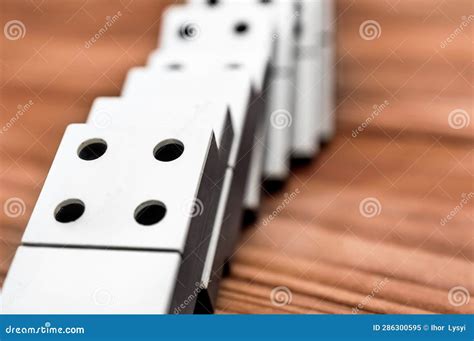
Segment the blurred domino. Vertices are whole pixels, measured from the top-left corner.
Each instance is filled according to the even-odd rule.
[[[257,6],[248,2],[225,6],[216,6],[211,9],[201,6],[174,6],[165,13],[161,43],[161,48],[166,49],[172,48],[177,53],[190,53],[189,51],[205,50],[211,54],[230,54],[236,51],[247,51],[251,54],[254,50],[262,48],[273,51],[272,71],[271,76],[266,117],[268,132],[265,145],[264,176],[270,181],[284,181],[289,173],[289,159],[291,151],[291,134],[292,114],[294,106],[295,47],[294,30],[294,23],[296,19],[293,2],[283,1],[274,6]]]
[[[322,25],[323,15],[322,10],[323,4],[323,0],[300,0],[299,19],[300,17],[299,29],[297,61],[297,76],[295,100],[294,134],[293,139],[294,146],[293,155],[296,159],[311,159],[319,150],[319,131],[321,126],[322,116],[323,75],[322,60]]]
[[[266,9],[274,19],[276,24],[276,32],[273,37],[276,42],[275,56],[271,84],[269,90],[269,103],[267,115],[267,122],[268,130],[264,171],[267,182],[283,182],[289,174],[289,161],[291,153],[297,146],[293,142],[294,129],[293,124],[295,110],[296,54],[296,39],[295,30],[298,20],[296,2],[285,0],[268,1],[246,0],[221,0],[217,1],[191,0],[190,3],[199,4],[207,3],[211,8],[218,9],[229,7],[234,10],[241,9],[242,13],[246,14],[258,9]]]
[[[323,25],[324,30],[323,37],[323,72],[324,76],[323,97],[323,117],[320,135],[322,141],[326,143],[331,140],[335,132],[335,90],[336,92],[335,68],[335,4],[333,0],[321,0],[323,3]]]
[[[248,12],[248,6],[236,8],[219,9],[218,11],[207,9],[203,6],[173,6],[164,14],[160,43],[160,52],[167,52],[179,56],[187,55],[191,57],[197,54],[202,55],[206,54],[210,60],[223,60],[231,58],[235,55],[240,59],[251,60],[263,55],[263,66],[273,62],[276,29],[274,20],[267,9],[258,7]],[[252,155],[251,168],[245,196],[245,206],[251,208],[250,212],[257,207],[260,197],[260,184],[265,158],[267,141],[266,130],[268,126],[268,121],[257,129],[254,153]],[[265,108],[266,112],[265,117],[271,111],[270,104],[271,91],[264,87],[261,92],[266,104]],[[261,76],[265,71],[257,65],[256,74],[252,77],[262,79]],[[268,79],[268,84],[272,82],[271,69]],[[251,62],[251,65],[262,62]]]

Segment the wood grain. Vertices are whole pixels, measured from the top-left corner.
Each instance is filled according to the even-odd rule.
[[[449,298],[450,289],[460,287],[474,293],[473,204],[470,199],[458,210],[463,198],[473,192],[473,110],[472,20],[460,33],[455,31],[472,13],[471,1],[414,0],[408,1],[339,0],[337,6],[338,79],[337,136],[309,165],[293,168],[291,177],[281,193],[266,193],[259,221],[246,229],[232,260],[231,274],[222,283],[218,304],[218,313],[474,313],[473,299],[461,306],[453,305]],[[26,27],[25,38],[11,41],[1,35],[0,132],[0,201],[3,205],[9,198],[20,198],[25,204],[25,211],[16,218],[0,211],[0,280],[4,278],[38,195],[66,125],[73,122],[84,122],[94,97],[118,95],[128,68],[145,64],[148,53],[156,47],[161,11],[170,1],[141,0],[112,2],[3,0],[0,4],[0,23],[19,19]],[[380,37],[373,40],[362,40],[358,29],[365,20],[377,20],[381,29]],[[85,44],[113,14],[119,11],[123,16],[94,44],[86,49]],[[376,198],[380,205],[380,213],[370,219],[362,215],[359,206],[367,198]],[[460,129],[452,129],[448,115],[457,109],[466,112],[471,123]],[[388,102],[386,106],[355,138],[353,132],[371,116],[374,106]],[[283,287],[290,301],[280,305],[271,296]],[[12,117],[30,101],[34,104],[12,124]],[[454,210],[458,211],[445,225],[441,221]],[[454,32],[456,36],[443,48],[442,43]]]

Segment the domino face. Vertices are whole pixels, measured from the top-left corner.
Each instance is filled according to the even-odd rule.
[[[123,98],[131,100],[138,98],[147,98],[159,102],[170,97],[178,100],[179,96],[190,103],[196,103],[198,111],[200,106],[204,108],[215,98],[229,104],[234,138],[229,147],[229,166],[235,167],[238,161],[243,157],[242,153],[247,153],[250,149],[244,150],[240,149],[243,138],[243,134],[248,125],[255,126],[255,117],[249,114],[249,107],[252,100],[252,91],[251,82],[247,72],[243,70],[236,70],[232,69],[228,71],[210,73],[206,71],[188,71],[159,69],[136,68],[130,71],[123,88],[122,94]],[[208,115],[207,111],[203,109],[203,114]],[[247,141],[251,136],[245,136]]]
[[[234,51],[230,54],[210,53],[205,50],[196,50],[191,53],[181,54],[175,52],[171,49],[161,49],[153,51],[150,55],[147,62],[147,67],[152,70],[159,70],[168,69],[178,71],[187,71],[216,72],[236,70],[244,70],[249,76],[251,80],[253,89],[258,93],[262,93],[268,84],[265,83],[271,62],[271,56],[270,51],[263,49],[256,49],[250,53],[240,50]]]
[[[142,128],[139,134],[119,129],[106,130],[86,125],[73,125],[68,127],[23,238],[23,244],[30,247],[45,246],[64,248],[90,248],[104,250],[119,250],[165,252],[175,252],[182,257],[174,292],[170,298],[172,307],[180,306],[194,289],[201,277],[220,193],[218,177],[222,175],[223,167],[219,167],[219,156],[211,126],[206,124],[198,129],[194,129],[199,122],[188,122],[179,126],[175,124],[175,131]],[[91,150],[83,149],[92,142],[106,141],[107,149],[101,151],[95,147]],[[195,305],[190,304],[181,309],[180,313],[191,313]],[[57,300],[57,295],[52,292],[43,293],[46,299]],[[72,301],[65,300],[59,305],[69,305]],[[187,117],[183,112],[177,122]],[[166,149],[172,141],[172,150]],[[23,269],[16,269],[14,273],[18,274]],[[196,213],[195,206],[200,207],[200,211]]]
[[[223,71],[235,68],[241,68],[250,73],[255,96],[251,101],[250,109],[256,112],[256,120],[255,137],[249,139],[253,139],[253,144],[250,149],[244,148],[246,154],[250,154],[250,167],[244,195],[244,208],[253,215],[255,215],[260,204],[261,192],[260,188],[263,170],[263,164],[265,148],[265,138],[266,134],[265,115],[267,111],[266,107],[268,102],[268,90],[271,76],[270,67],[270,56],[261,49],[257,49],[251,54],[240,51],[230,54],[211,54],[200,51],[193,52],[193,54],[176,54],[169,50],[162,50],[152,53],[148,61],[150,72],[166,69],[177,69],[185,72],[188,70],[201,70],[204,72],[216,72],[217,69]],[[244,134],[243,139],[247,139],[247,134]]]
[[[11,314],[127,314],[164,314],[173,312],[172,300],[181,260],[178,252],[156,252],[113,250],[95,250],[20,246],[12,263],[4,288],[3,312]]]
[[[217,149],[213,142],[211,131],[207,129],[188,131],[183,130],[181,134],[171,134],[167,131],[157,131],[152,134],[140,134],[134,135],[127,131],[101,131],[96,128],[85,125],[71,125],[67,129],[42,191],[23,237],[23,243],[32,244],[125,248],[184,251],[185,246],[188,242],[188,230],[194,223],[185,198],[207,202],[211,201],[196,196],[202,186],[208,186],[207,191],[212,192],[211,184],[206,184],[205,178],[215,179],[212,173],[202,174],[207,164],[218,165]],[[179,143],[184,150],[177,160],[166,162],[155,159],[157,147],[168,141]],[[107,149],[103,155],[93,160],[84,160],[79,155],[94,141],[106,142]],[[146,203],[156,204],[157,218],[163,215],[162,219],[153,224],[148,221],[140,222],[140,208],[146,207]],[[66,208],[75,204],[83,207],[83,213],[77,218],[70,212],[71,217],[58,218],[62,210],[65,215],[69,210],[74,211],[74,207]],[[167,148],[180,149],[174,143]],[[75,219],[72,221],[58,221],[65,219]]]
[[[160,39],[160,49],[184,49],[184,51],[206,49],[215,53],[228,54],[232,51],[247,51],[252,54],[254,49],[261,49],[270,55],[274,49],[274,36],[276,32],[276,27],[274,19],[269,11],[264,8],[254,8],[250,11],[248,6],[238,6],[230,8],[224,7],[211,11],[205,7],[195,6],[185,6],[175,5],[168,8],[163,17],[163,24]]]
[[[219,169],[225,168],[230,156],[234,135],[234,129],[228,105],[224,101],[208,100],[195,96],[186,102],[182,101],[182,92],[176,91],[174,92],[156,93],[152,92],[149,96],[141,96],[137,101],[129,100],[124,97],[99,97],[94,101],[87,120],[88,124],[102,130],[111,130],[118,129],[131,131],[139,134],[143,127],[151,128],[155,126],[171,134],[182,134],[186,132],[192,133],[202,127],[206,129],[212,129],[218,149],[219,157]]]

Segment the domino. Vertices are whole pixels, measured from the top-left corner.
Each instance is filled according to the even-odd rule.
[[[297,68],[295,100],[294,130],[293,141],[293,155],[296,159],[309,160],[313,158],[319,151],[319,136],[321,127],[322,115],[323,80],[322,79],[323,70],[322,65],[322,23],[323,17],[322,8],[323,4],[322,0],[301,0],[299,3],[300,7],[299,11],[300,25],[298,30],[297,63]]]
[[[237,51],[231,54],[211,54],[204,52],[197,51],[191,55],[187,54],[179,54],[173,53],[168,50],[163,51],[159,50],[151,54],[148,60],[148,68],[152,70],[159,70],[168,69],[185,71],[188,70],[201,70],[211,72],[215,70],[225,70],[238,68],[242,68],[246,70],[250,73],[252,83],[252,87],[255,95],[250,104],[253,109],[257,112],[255,134],[253,145],[250,154],[250,167],[244,195],[245,220],[249,222],[255,220],[261,200],[261,193],[260,186],[262,178],[264,153],[265,149],[264,145],[266,133],[265,117],[266,109],[266,103],[268,103],[268,92],[263,91],[269,87],[270,71],[270,64],[271,56],[262,49],[258,49],[251,55]]]
[[[271,81],[267,119],[268,130],[264,172],[269,184],[275,184],[279,187],[289,174],[289,161],[292,151],[298,147],[293,140],[294,130],[292,126],[295,112],[296,61],[295,57],[296,49],[296,41],[295,28],[298,22],[297,6],[294,1],[281,0],[271,1],[243,0],[239,1],[231,0],[208,1],[200,0],[191,0],[190,3],[207,3],[211,8],[216,9],[227,8],[220,5],[231,5],[230,10],[240,9],[247,14],[259,8],[268,11],[275,21],[276,29],[273,39],[277,42],[273,67],[273,76]]]
[[[250,4],[240,4],[233,6],[217,6],[211,10],[203,6],[174,6],[166,12],[161,38],[161,49],[172,49],[177,53],[184,53],[204,49],[208,52],[224,54],[240,50],[250,51],[261,48],[273,50],[272,75],[268,91],[269,95],[266,117],[266,123],[268,131],[265,144],[264,174],[268,181],[284,181],[289,173],[289,159],[291,151],[291,132],[292,114],[294,107],[295,46],[294,31],[294,23],[296,19],[293,2],[282,1],[278,6],[257,6]]]
[[[125,83],[122,94],[124,100],[131,102],[145,102],[151,98],[159,104],[162,98],[168,98],[178,95],[189,103],[201,101],[206,102],[212,98],[225,99],[229,106],[235,134],[231,149],[228,166],[233,172],[227,172],[224,178],[224,184],[232,194],[229,201],[228,196],[222,195],[219,206],[225,218],[224,226],[215,226],[210,248],[216,243],[213,249],[219,252],[215,255],[208,253],[205,263],[211,264],[214,279],[202,278],[203,288],[207,291],[209,282],[216,286],[225,262],[230,256],[237,242],[240,230],[242,215],[242,203],[253,144],[258,106],[249,105],[256,100],[247,71],[233,68],[222,72],[205,70],[190,71],[156,67],[155,69],[136,68],[130,71]],[[125,123],[131,119],[126,109],[117,107],[116,111],[122,110]],[[93,119],[95,110],[92,110],[89,118]],[[211,303],[215,301],[215,296],[210,296]],[[202,87],[206,80],[208,84]],[[164,67],[169,66],[165,62]],[[211,292],[216,293],[217,289]]]
[[[131,100],[153,98],[158,102],[160,97],[167,97],[179,94],[186,102],[208,101],[212,98],[225,100],[229,105],[234,134],[234,140],[232,144],[229,160],[227,166],[235,170],[234,181],[232,185],[232,191],[237,198],[242,198],[246,184],[256,122],[256,111],[259,107],[251,106],[254,96],[248,73],[242,70],[235,70],[210,73],[206,71],[184,72],[176,72],[165,70],[152,72],[149,70],[136,68],[130,72],[125,83],[122,94],[124,99]],[[231,212],[227,212],[232,221],[227,230],[240,230],[242,203],[239,203]],[[234,237],[225,236],[228,242],[228,249],[232,249],[236,242],[237,234],[233,232]],[[207,86],[202,85],[207,81]]]
[[[199,122],[189,120],[186,113],[181,113],[176,119],[176,131],[142,127],[140,134],[134,134],[129,130],[105,130],[82,124],[69,126],[62,141],[22,240],[24,246],[32,247],[41,246],[61,249],[65,248],[161,252],[171,252],[180,255],[181,262],[171,301],[170,309],[178,308],[194,289],[195,283],[200,281],[214,221],[220,189],[215,186],[220,175],[216,171],[219,160],[218,151],[211,127],[207,124],[195,129]],[[44,295],[44,300],[58,300],[53,290],[47,292],[37,291],[37,295]],[[194,305],[188,305],[181,312],[188,313],[194,311]],[[203,206],[198,215],[193,208],[195,202]],[[39,283],[30,283],[40,291],[42,278],[38,278]],[[61,304],[68,305],[74,303],[65,299]],[[112,308],[106,312],[114,312]]]
[[[153,123],[176,120],[175,111],[183,112],[192,108],[197,109],[193,112],[194,120],[208,119],[210,110],[214,106],[211,97],[226,97],[218,94],[221,87],[215,86],[206,90],[195,91],[205,78],[192,73],[175,72],[168,69],[154,72],[148,72],[142,68],[137,68],[130,71],[124,86],[122,98],[100,98],[96,99],[89,114],[88,123],[101,122],[101,117],[105,114],[110,116],[110,123],[107,129],[123,128],[136,126],[140,128],[144,123],[142,118],[130,115],[131,112],[147,112],[147,107],[152,103],[159,108],[168,108],[164,110],[156,110],[146,115],[148,122],[155,121]],[[234,201],[227,203],[227,195],[221,194],[219,200],[217,214],[226,216],[225,228],[213,222],[211,223],[212,231],[209,248],[206,256],[202,258],[205,268],[211,267],[213,278],[200,277],[199,293],[193,302],[206,311],[213,311],[213,305],[203,306],[200,302],[203,295],[209,297],[210,302],[215,303],[215,296],[208,295],[209,285],[213,286],[212,293],[217,293],[217,288],[224,264],[235,246],[240,225],[243,183],[246,172],[243,158],[237,159],[241,149],[245,149],[247,143],[242,142],[243,125],[255,115],[247,111],[251,93],[250,81],[245,73],[220,73],[221,77],[215,76],[216,84],[231,84],[230,88],[239,96],[233,96],[233,100],[229,102],[232,122],[236,122],[234,139],[229,142],[221,143],[222,149],[230,151],[230,157],[223,158],[226,168],[231,164],[243,174],[235,182],[233,177],[228,175],[229,171],[222,170],[218,180],[219,186],[226,186],[226,191],[230,191],[229,180],[231,181]],[[211,118],[213,125],[220,121],[214,131],[225,132],[221,127],[223,119]],[[197,214],[201,208],[199,202],[195,207]],[[226,138],[228,134],[217,133],[222,138]],[[252,132],[245,131],[245,135],[252,136]],[[216,255],[208,251],[218,249]]]
[[[323,69],[324,75],[323,98],[323,117],[320,134],[321,141],[327,143],[331,140],[335,132],[335,88],[336,84],[335,79],[335,45],[334,41],[335,37],[334,23],[335,19],[335,5],[333,0],[323,0],[323,6]]]

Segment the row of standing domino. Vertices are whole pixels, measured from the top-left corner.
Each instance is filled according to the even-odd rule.
[[[245,211],[255,215],[259,207],[262,181],[270,185],[282,184],[289,175],[291,158],[310,160],[318,153],[320,143],[329,141],[334,131],[334,57],[333,2],[329,0],[215,1],[196,0],[186,5],[175,5],[166,10],[161,28],[160,47],[150,55],[147,65],[130,70],[120,97],[103,97],[95,100],[86,124],[72,124],[67,128],[5,282],[3,296],[3,311],[9,313],[204,313],[214,311],[220,277],[224,275],[235,248]]]

